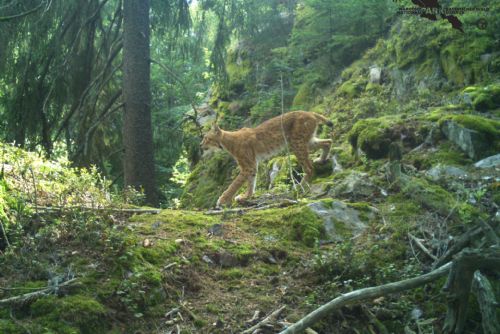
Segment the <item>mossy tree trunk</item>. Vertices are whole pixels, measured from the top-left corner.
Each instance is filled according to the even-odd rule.
[[[124,48],[123,59],[124,65],[123,92],[125,104],[125,112],[123,122],[124,166],[124,177],[125,185],[140,189],[144,189],[147,202],[152,205],[156,205],[158,201],[156,193],[151,116],[150,66],[150,52],[149,48],[150,34],[149,12],[150,8],[149,0],[124,0],[123,6],[124,10]]]

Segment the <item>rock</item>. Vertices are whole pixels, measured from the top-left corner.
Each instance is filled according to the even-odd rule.
[[[338,183],[334,185],[328,194],[333,197],[367,197],[371,195],[379,189],[373,184],[367,173],[352,171],[348,176]]]
[[[453,121],[445,121],[442,127],[442,131],[448,139],[454,143],[468,155],[471,159],[476,159],[482,155],[488,148],[488,141],[483,134],[477,131],[466,128]]]
[[[375,83],[379,84],[381,80],[381,68],[375,65],[370,67],[369,78],[369,82],[371,83]]]
[[[236,256],[228,252],[223,251],[217,254],[216,253],[217,263],[222,267],[228,268],[230,267],[234,267],[240,265],[240,262]]]
[[[328,238],[337,241],[341,241],[346,236],[346,232],[353,235],[358,235],[366,229],[366,224],[361,221],[360,216],[360,212],[357,210],[340,201],[334,201],[330,204],[323,202],[317,202],[309,204],[307,206],[323,220],[326,234]]]
[[[436,181],[440,180],[444,178],[463,178],[467,177],[467,172],[460,168],[452,166],[448,166],[439,164],[430,169],[426,173],[427,176],[434,181]]]
[[[500,168],[500,154],[497,154],[481,160],[475,163],[474,166],[480,168]]]
[[[223,225],[221,224],[215,224],[210,227],[209,226],[208,232],[210,235],[217,236],[222,236],[223,234]]]
[[[487,63],[491,60],[493,55],[490,53],[487,53],[480,55],[480,58],[483,63]]]

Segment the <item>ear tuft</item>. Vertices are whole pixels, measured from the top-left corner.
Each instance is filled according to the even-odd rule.
[[[213,126],[213,130],[217,133],[219,133],[221,131],[218,125],[219,124],[214,123]]]

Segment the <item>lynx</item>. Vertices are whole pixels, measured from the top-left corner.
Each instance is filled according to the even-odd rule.
[[[241,202],[251,197],[255,191],[257,168],[259,161],[269,158],[281,152],[288,146],[289,150],[295,155],[305,174],[303,181],[310,182],[313,174],[312,162],[309,158],[309,152],[322,148],[321,162],[325,162],[328,158],[330,148],[332,143],[331,139],[319,139],[315,136],[318,125],[324,123],[330,127],[334,125],[325,117],[316,113],[303,111],[292,111],[268,120],[264,122],[255,128],[243,128],[236,131],[227,131],[220,129],[217,124],[205,135],[201,143],[204,154],[217,149],[223,149],[229,152],[236,161],[240,169],[240,173],[220,197],[217,202],[217,207],[230,204],[234,196],[244,183],[249,183],[245,194],[236,197],[236,201]]]

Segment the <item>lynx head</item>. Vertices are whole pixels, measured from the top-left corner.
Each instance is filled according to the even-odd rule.
[[[212,152],[220,149],[224,149],[220,143],[222,132],[218,125],[214,124],[212,128],[206,133],[201,143],[201,147],[203,151],[203,156],[207,155]]]

